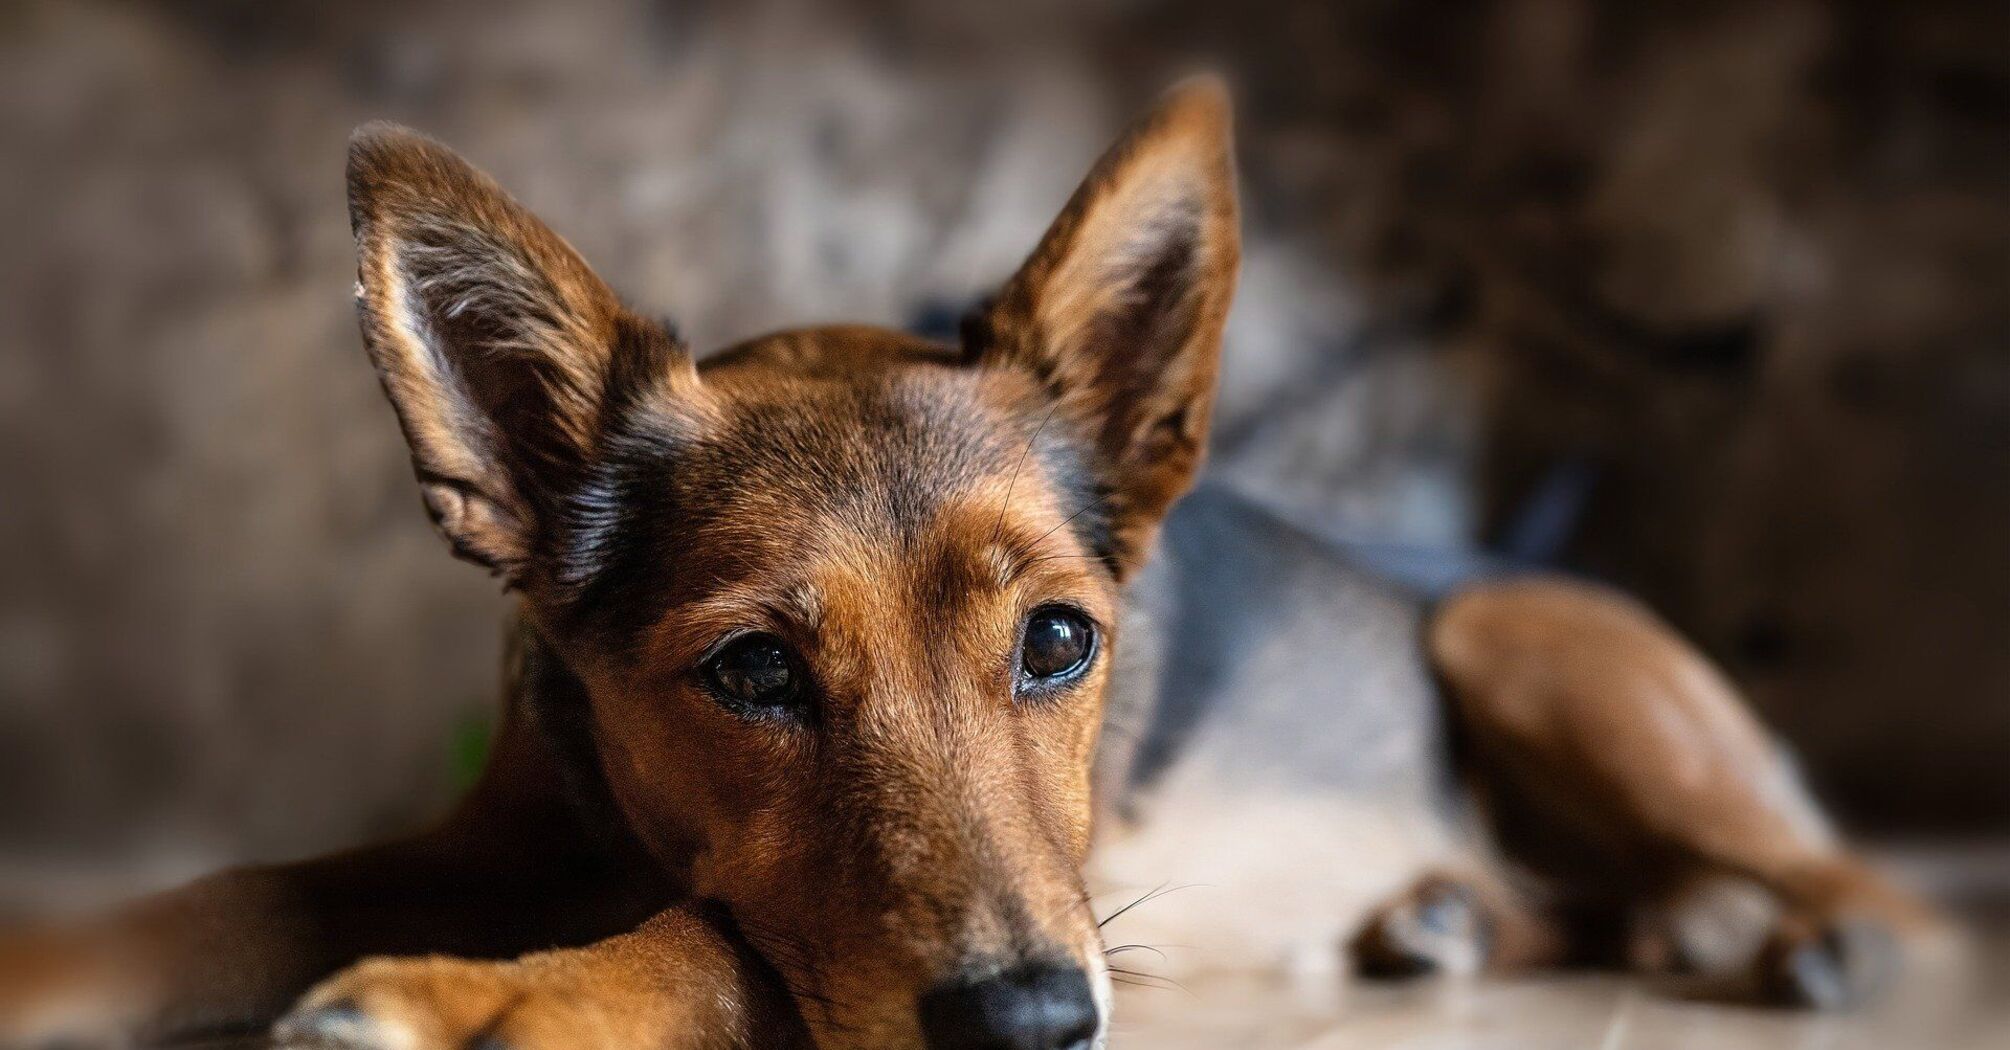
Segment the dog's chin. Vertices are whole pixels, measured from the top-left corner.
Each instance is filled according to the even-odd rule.
[[[847,1021],[840,1024],[811,1025],[815,1043],[819,1050],[927,1050],[911,1005],[904,1007],[905,1020],[888,1017],[876,1023],[871,1021]]]
[[[826,988],[815,1002],[798,999],[798,1008],[818,1050],[927,1050],[920,1026],[916,999],[896,994],[864,996],[866,990],[854,987],[851,995],[841,988]]]

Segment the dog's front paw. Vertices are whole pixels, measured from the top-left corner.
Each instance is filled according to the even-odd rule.
[[[375,1050],[442,1048],[472,1045],[475,1037],[504,1019],[520,996],[508,965],[431,958],[407,960],[380,959],[365,962],[317,986],[273,1031],[274,1042],[281,1047]]]
[[[274,1043],[290,1050],[443,1050],[559,1047],[567,1044],[553,1039],[559,1024],[577,1035],[592,1031],[592,1020],[579,1016],[591,1004],[559,999],[519,963],[495,963],[442,958],[368,960],[331,979],[309,993],[299,1006],[274,1028]]]
[[[665,1044],[671,1019],[649,992],[563,952],[512,962],[485,962],[446,958],[367,960],[316,987],[274,1030],[274,1043],[284,1050],[561,1050],[583,1046],[649,1046]]]

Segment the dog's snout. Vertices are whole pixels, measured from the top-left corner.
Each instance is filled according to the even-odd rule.
[[[920,1017],[929,1050],[1089,1050],[1098,1029],[1098,1011],[1087,976],[1079,967],[1042,965],[1019,968],[979,980],[950,982],[921,997]]]

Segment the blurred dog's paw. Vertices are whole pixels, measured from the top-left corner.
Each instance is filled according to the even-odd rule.
[[[1821,1009],[1841,1009],[1856,1006],[1877,997],[1896,978],[1901,947],[1891,928],[1869,918],[1838,917],[1816,922],[1790,915],[1782,919],[1759,955],[1755,981],[1760,998],[1775,1005]]]
[[[1434,974],[1463,975],[1477,973],[1485,964],[1492,937],[1477,894],[1455,879],[1432,875],[1373,913],[1349,946],[1356,972],[1368,977],[1395,978]]]

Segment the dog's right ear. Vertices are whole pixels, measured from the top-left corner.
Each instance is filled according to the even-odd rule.
[[[489,179],[436,141],[395,125],[371,124],[357,130],[349,149],[348,195],[359,255],[358,306],[367,347],[404,430],[429,512],[457,554],[521,585],[553,506],[595,452],[603,414],[624,383],[697,381],[689,360],[662,327],[629,314],[574,250]]]
[[[1109,556],[1121,576],[1141,563],[1163,516],[1193,482],[1204,456],[1224,326],[1240,259],[1229,100],[1221,82],[1205,77],[1177,87],[1099,161],[1030,257],[988,308],[965,324],[966,352],[980,365],[1021,369],[1039,379],[1077,424],[1094,437],[1099,504],[1113,535]]]

